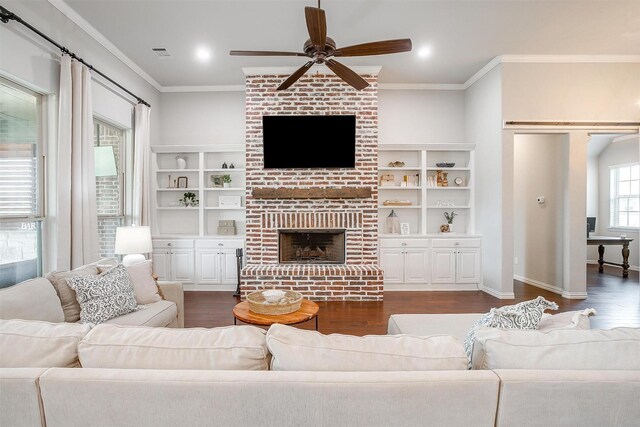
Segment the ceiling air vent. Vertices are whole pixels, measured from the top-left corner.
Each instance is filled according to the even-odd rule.
[[[157,57],[165,59],[167,58],[171,58],[172,57],[171,53],[165,48],[159,47],[157,48],[152,48],[152,50],[156,55]]]

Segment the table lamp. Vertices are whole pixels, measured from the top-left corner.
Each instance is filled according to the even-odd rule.
[[[125,255],[122,261],[123,265],[130,266],[145,261],[146,257],[142,254],[152,252],[152,242],[151,238],[150,227],[146,226],[123,226],[116,229],[115,245],[114,254]]]

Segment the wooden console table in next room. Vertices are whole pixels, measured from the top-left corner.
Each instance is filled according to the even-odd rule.
[[[599,257],[598,261],[599,267],[599,272],[603,274],[604,268],[604,264],[619,266],[623,268],[623,277],[627,279],[629,266],[628,260],[629,258],[629,243],[634,239],[620,237],[598,236],[592,236],[587,238],[587,245],[598,245],[598,251]],[[622,251],[623,263],[621,264],[605,261],[604,260],[605,245],[622,245]]]

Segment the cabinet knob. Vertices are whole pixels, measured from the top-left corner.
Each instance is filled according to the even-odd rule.
[[[218,243],[218,246],[224,246],[224,244],[222,243]]]
[[[169,242],[171,243],[167,243],[167,246],[171,246],[169,247],[173,246],[173,243]]]
[[[460,243],[459,242],[455,242],[454,244],[455,246],[459,246]]]
[[[406,242],[402,242],[401,245],[403,246],[407,246],[407,243]]]

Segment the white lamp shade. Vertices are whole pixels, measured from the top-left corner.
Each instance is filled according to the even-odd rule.
[[[114,152],[112,146],[95,146],[94,149],[95,175],[97,177],[113,176],[117,176],[117,171],[115,157]]]
[[[116,231],[115,245],[114,254],[139,254],[152,252],[152,244],[150,227],[146,226],[127,226],[125,227],[118,227]]]

